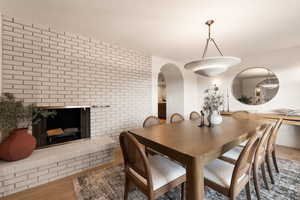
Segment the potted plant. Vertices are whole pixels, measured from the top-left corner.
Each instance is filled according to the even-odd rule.
[[[36,123],[43,117],[55,116],[56,113],[45,110],[38,109],[35,104],[30,104],[26,105],[21,101],[17,100],[12,94],[8,93],[4,93],[0,98],[0,129],[2,136],[3,141],[0,145],[0,159],[8,161],[14,161],[22,159],[28,157],[32,153],[36,146],[36,140],[28,131],[33,123]]]
[[[220,112],[223,107],[224,102],[224,98],[222,94],[221,94],[218,86],[217,85],[213,85],[212,88],[206,89],[205,92],[204,103],[203,110],[207,112],[209,116],[208,118],[212,124],[219,124],[222,122],[222,118],[220,114]]]

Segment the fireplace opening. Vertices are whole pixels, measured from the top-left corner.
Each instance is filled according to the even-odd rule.
[[[90,108],[56,108],[46,107],[48,108],[41,108],[51,111],[55,110],[56,114],[54,117],[50,117],[46,119],[42,118],[39,123],[33,126],[33,134],[37,140],[37,147],[42,147],[54,145],[67,142],[90,137]]]

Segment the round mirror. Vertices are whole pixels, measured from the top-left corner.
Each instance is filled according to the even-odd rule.
[[[249,105],[258,105],[263,104],[269,101],[275,97],[279,89],[279,81],[277,77],[273,72],[266,68],[260,67],[255,68],[249,68],[241,72],[234,78],[232,87],[232,91],[233,95],[236,99],[242,103]]]

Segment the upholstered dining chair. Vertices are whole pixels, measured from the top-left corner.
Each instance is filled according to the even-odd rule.
[[[186,170],[181,166],[173,162],[168,159],[158,155],[151,156],[147,157],[144,151],[140,146],[136,138],[127,132],[122,132],[119,137],[121,147],[124,159],[125,185],[124,200],[127,200],[132,185],[134,185],[142,192],[147,196],[149,200],[153,200],[157,198],[170,190],[178,185],[182,185],[182,190],[181,199],[184,200],[184,184],[186,180]]]
[[[146,118],[143,123],[143,128],[150,128],[154,126],[159,125],[161,124],[159,118],[155,116],[150,116]],[[145,150],[147,157],[150,153],[151,155],[158,154],[160,154],[154,150],[150,149],[152,148],[146,147],[145,146]]]
[[[184,121],[184,117],[180,114],[179,113],[175,113],[171,115],[170,119],[170,123],[175,123]]]
[[[276,152],[276,141],[278,133],[279,130],[282,124],[283,120],[282,118],[278,120],[277,121],[274,127],[273,128],[272,132],[269,138],[267,148],[267,153],[266,151],[267,156],[266,161],[269,173],[271,178],[271,181],[274,185],[275,181],[273,177],[271,166],[271,156],[273,161],[273,162],[276,172],[279,173],[279,168],[277,163]]]
[[[160,121],[158,117],[154,116],[150,116],[146,118],[143,123],[143,128],[149,128],[160,124]]]
[[[250,133],[253,136],[248,140],[247,144],[242,151],[235,165],[219,159],[217,159],[211,162],[204,167],[204,176],[205,180],[204,181],[205,185],[221,193],[226,196],[231,200],[235,200],[240,193],[243,188],[247,189],[246,190],[247,199],[251,200],[250,187],[250,180],[253,161],[256,149],[259,142],[259,137],[255,130],[254,132]]]
[[[233,118],[240,119],[250,119],[250,113],[247,111],[236,111],[231,114],[231,115]],[[247,141],[246,141],[242,143],[241,142],[240,146],[243,147],[246,145]]]
[[[270,125],[269,125],[261,139],[258,147],[255,153],[255,157],[253,167],[253,176],[254,186],[259,200],[261,199],[259,184],[258,173],[259,168],[261,168],[262,173],[262,177],[267,189],[270,190],[266,176],[265,168],[266,158],[266,150],[268,143],[273,127]],[[271,174],[269,174],[270,176],[271,178]]]
[[[253,165],[253,177],[254,185],[258,200],[259,199],[261,199],[258,176],[258,171],[260,167],[262,174],[262,176],[263,180],[267,189],[269,190],[269,186],[267,181],[265,168],[266,156],[266,150],[268,143],[268,141],[272,131],[272,125],[268,124],[270,125],[265,125],[266,127],[261,137],[255,153]],[[243,151],[241,147],[237,147],[227,152],[219,158],[223,160],[230,163],[237,163],[238,159],[242,152]],[[260,135],[258,132],[258,136],[260,137]]]
[[[235,164],[243,149],[246,145],[248,141],[248,139],[237,146],[230,150],[226,152],[221,156],[218,158],[230,163]],[[269,126],[269,124],[264,124],[260,126],[256,129],[256,131],[260,139],[264,134],[265,134],[266,130]]]
[[[198,112],[194,111],[193,110],[190,114],[190,120],[196,120],[201,118],[201,116]]]
[[[264,132],[267,126],[267,124],[263,124],[262,126],[257,127],[257,129],[256,129],[258,132],[261,137]],[[246,145],[247,141],[245,141],[240,144],[237,146],[244,147]]]

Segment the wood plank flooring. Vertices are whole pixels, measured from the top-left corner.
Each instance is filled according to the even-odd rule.
[[[102,166],[73,175],[47,184],[43,185],[24,191],[8,196],[3,198],[3,200],[76,200],[75,194],[73,188],[73,178],[80,175],[94,171],[98,171],[102,170],[107,167],[112,167],[121,163],[122,159],[121,151],[117,150],[115,154],[115,158],[114,162],[106,164]],[[278,150],[278,157],[286,159],[295,160],[300,161],[300,149],[296,149],[280,146],[276,149]]]

